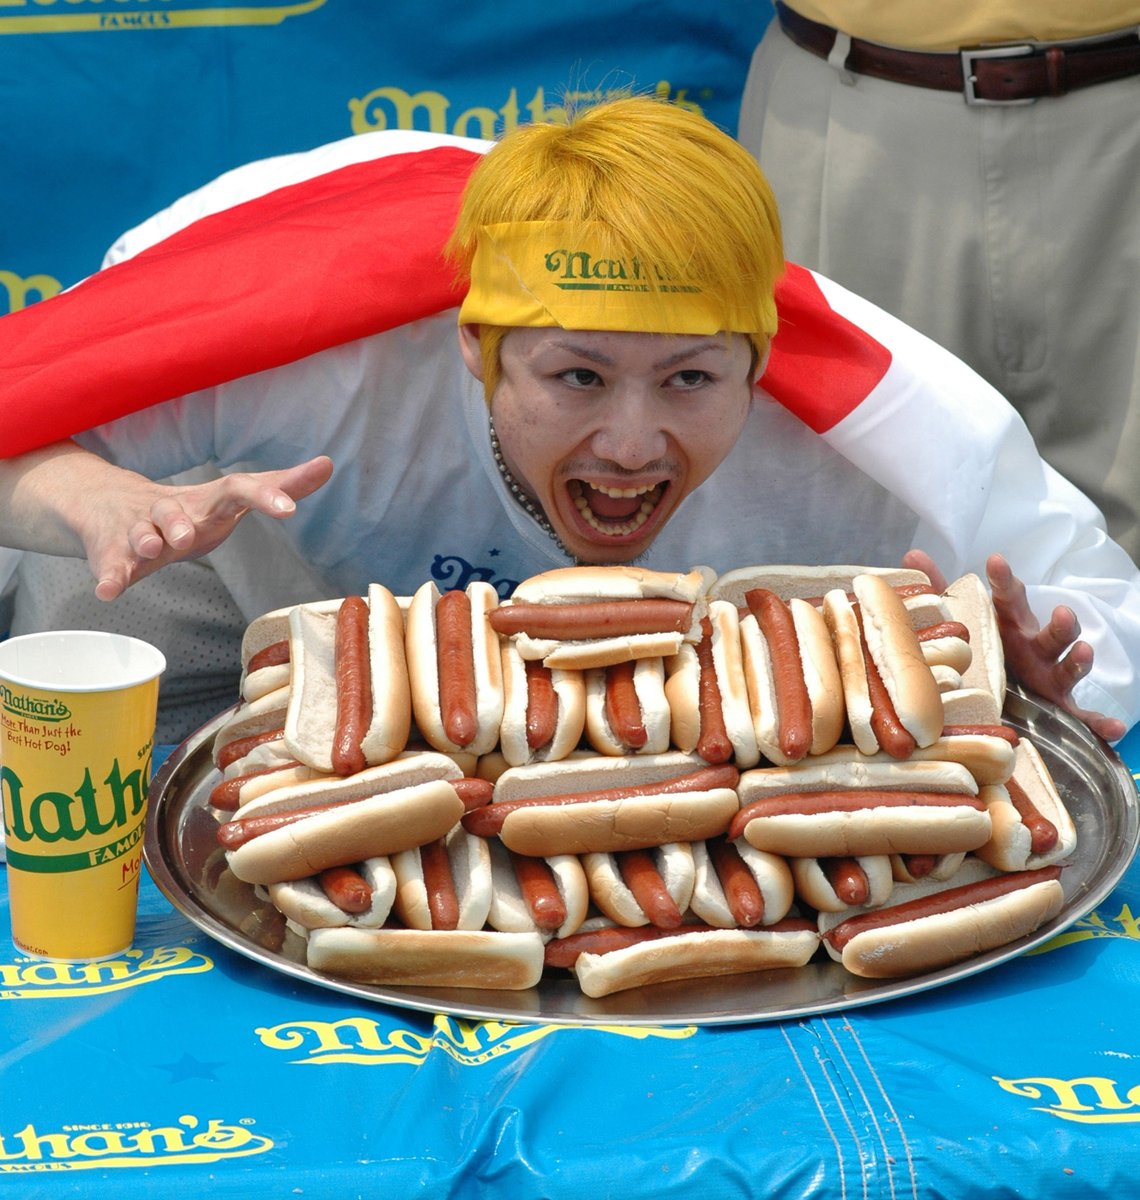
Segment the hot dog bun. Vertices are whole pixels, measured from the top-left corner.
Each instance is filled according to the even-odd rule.
[[[820,914],[819,927],[828,953],[854,974],[870,978],[895,978],[943,968],[1027,935],[1058,914],[1065,900],[1057,866],[1029,872],[999,873],[972,857],[948,883],[926,881],[897,887],[889,906],[857,914]],[[980,898],[974,889],[987,880],[996,880],[1014,890],[991,899]],[[911,906],[936,896],[948,910],[927,915]]]
[[[409,604],[406,617],[406,652],[415,722],[422,737],[437,750],[448,752],[466,751],[478,755],[491,751],[498,744],[503,717],[504,695],[501,652],[497,639],[488,622],[488,615],[498,604],[498,594],[490,584],[475,581],[464,590],[470,605],[470,641],[474,679],[474,697],[471,715],[474,731],[469,741],[460,743],[447,734],[440,692],[439,640],[437,634],[436,611],[443,597],[435,584],[429,581],[417,589]]]
[[[511,636],[523,658],[542,660],[546,665],[582,670],[645,657],[661,657],[676,653],[683,641],[699,638],[699,623],[705,609],[705,593],[714,576],[708,568],[695,568],[688,572],[667,572],[627,566],[581,566],[553,569],[520,582],[493,621],[502,636]],[[575,636],[559,633],[554,616],[562,606],[664,599],[690,606],[686,629],[649,632],[601,632]]]
[[[248,883],[265,884],[307,878],[326,868],[397,853],[444,835],[460,818],[465,808],[449,781],[460,778],[459,769],[443,755],[421,754],[399,759],[343,779],[334,777],[276,790],[243,806],[238,819],[242,820],[320,806],[332,805],[282,828],[261,833],[228,853],[228,865],[235,876]]]
[[[670,981],[736,974],[769,969],[802,966],[812,957],[818,945],[818,935],[806,921],[785,921],[784,926],[758,930],[708,928],[695,932],[680,932],[601,954],[586,952],[578,956],[572,968],[583,994],[597,998],[631,988]]]
[[[827,592],[836,589],[849,592],[854,578],[858,575],[868,574],[880,576],[892,587],[930,586],[930,578],[923,572],[906,568],[848,565],[765,564],[737,568],[719,575],[710,588],[710,598],[727,600],[738,609],[746,608],[745,593],[754,588],[771,590],[785,600],[796,598],[814,601],[818,607]]]
[[[1004,704],[1007,682],[1003,644],[995,610],[987,587],[978,575],[970,573],[962,576],[950,583],[943,594],[944,600],[953,618],[965,624],[970,632],[970,642],[973,652],[971,665],[963,673],[962,688],[982,688],[992,696],[1000,712]]]
[[[345,600],[293,607],[288,614],[291,684],[285,727],[285,744],[297,760],[327,774],[334,771],[333,749],[340,699],[338,680],[337,620]],[[378,584],[369,586],[367,598],[367,659],[363,666],[370,681],[371,715],[358,744],[366,766],[388,762],[405,749],[410,731],[411,704],[404,644],[403,618],[393,593]]]
[[[221,770],[249,752],[256,741],[271,736],[276,740],[283,740],[285,717],[288,705],[289,689],[285,686],[249,702],[241,701],[231,709],[214,736],[211,749],[213,761]]]
[[[701,643],[684,643],[677,654],[666,660],[667,679],[665,689],[670,715],[669,739],[673,747],[687,753],[696,752],[709,762],[733,760],[742,770],[759,763],[760,755],[745,676],[739,617],[736,607],[725,600],[711,600],[708,605],[707,632],[703,629]],[[704,705],[713,701],[719,702],[720,723],[713,725],[703,714]],[[715,681],[715,689],[702,680],[702,659],[711,663]],[[721,722],[727,745],[720,751],[715,750],[720,734]]]
[[[480,988],[522,990],[537,985],[543,969],[543,942],[537,933],[504,933],[489,931],[458,931],[393,929],[371,930],[342,928],[314,930],[307,941],[307,963],[311,969],[366,983],[397,986]]]

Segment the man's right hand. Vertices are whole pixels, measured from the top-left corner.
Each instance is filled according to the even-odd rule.
[[[95,596],[107,602],[120,596],[127,587],[170,563],[204,556],[226,539],[247,512],[256,511],[275,518],[286,518],[296,510],[296,502],[315,492],[331,477],[333,465],[329,457],[319,456],[287,469],[254,473],[234,473],[197,485],[161,485],[127,472],[129,482],[119,482],[88,497],[88,512],[72,518],[96,582]]]

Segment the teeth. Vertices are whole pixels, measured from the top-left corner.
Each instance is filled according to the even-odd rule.
[[[661,485],[623,489],[596,487],[595,490],[612,497],[630,498],[642,495],[646,497],[635,514],[628,520],[619,524],[600,521],[591,509],[581,484],[575,480],[573,501],[584,521],[596,531],[608,536],[624,536],[634,533],[644,525],[654,510],[660,497]]]

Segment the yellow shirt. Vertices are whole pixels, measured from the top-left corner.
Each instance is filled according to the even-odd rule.
[[[943,51],[987,43],[1029,40],[1046,42],[1068,40],[1140,26],[1140,0],[984,0],[795,0],[788,5],[807,18],[838,29],[854,37],[912,50]]]

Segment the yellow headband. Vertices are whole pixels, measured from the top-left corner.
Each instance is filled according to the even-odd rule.
[[[515,327],[558,327],[573,329],[708,335],[722,331],[757,334],[765,328],[760,300],[748,308],[731,307],[702,287],[700,281],[682,276],[656,279],[653,268],[609,247],[612,238],[604,225],[551,221],[492,224],[479,230],[471,271],[470,288],[459,313],[459,322]]]

